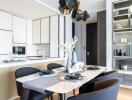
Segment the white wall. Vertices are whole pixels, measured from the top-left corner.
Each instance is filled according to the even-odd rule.
[[[107,64],[106,62],[108,68],[112,68],[112,26],[113,28],[112,23],[112,2],[117,1],[119,0],[106,0],[106,24],[107,26],[106,27],[107,33],[106,37],[107,41],[106,39],[107,44],[106,42],[107,46],[106,44],[107,51],[106,49],[107,54],[107,58],[106,56],[107,60]]]
[[[106,0],[106,26],[107,24],[106,29],[107,32],[106,37],[106,43],[107,41],[106,46],[107,50],[106,51],[107,55],[106,58],[107,58],[106,62],[107,60],[106,64],[108,68],[112,68],[112,2],[116,0]]]
[[[71,15],[67,15],[69,16],[66,16],[65,23],[65,38],[66,42],[68,42],[72,40],[72,20]]]

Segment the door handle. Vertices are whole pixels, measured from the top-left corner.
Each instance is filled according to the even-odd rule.
[[[87,56],[91,55],[89,54],[91,53],[87,51]]]

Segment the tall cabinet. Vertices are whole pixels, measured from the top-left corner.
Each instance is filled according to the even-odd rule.
[[[12,15],[8,13],[0,11],[0,29],[7,30],[8,31],[12,31]]]
[[[15,16],[13,16],[13,43],[24,44],[26,44],[27,41],[25,40],[27,39],[26,36],[27,36],[26,33],[27,35],[26,30],[26,19]]]
[[[58,47],[59,42],[58,44],[59,35],[58,26],[59,28],[58,24],[59,26],[58,19],[58,15],[54,15],[56,16],[51,16],[50,19],[50,57],[58,57],[59,55],[58,56],[59,52],[59,45]]]
[[[50,29],[49,22],[49,17],[47,17],[41,20],[41,43],[49,43],[49,34],[50,30],[48,29]]]
[[[119,74],[119,78],[120,78],[122,84],[124,85],[131,86],[132,89],[132,0],[119,0],[114,2],[113,3],[113,68],[117,70],[118,70]]]
[[[47,49],[49,50],[49,56],[52,57],[64,57],[64,49],[60,48],[59,49],[59,44],[64,44],[65,40],[65,25],[64,16],[59,15],[56,15],[48,17],[35,20],[33,20],[33,29],[32,40],[33,44],[44,44],[49,45]]]
[[[32,31],[33,29],[32,33],[33,32],[32,36],[32,40],[33,44],[40,44],[41,40],[40,38],[41,36],[41,27],[40,29],[41,25],[41,21],[39,20],[34,20],[32,23],[32,28],[33,26]]]
[[[0,11],[0,55],[6,55],[11,53],[12,49],[12,15],[5,12]]]
[[[33,20],[33,31],[32,38],[33,44],[40,44],[49,43],[49,33],[50,35],[49,31],[50,32],[49,28],[50,30],[49,21],[49,17],[44,18],[35,20]]]

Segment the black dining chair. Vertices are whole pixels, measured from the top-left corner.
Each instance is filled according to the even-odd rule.
[[[15,71],[15,75],[16,79],[22,77],[29,75],[34,74],[38,72],[40,72],[40,70],[36,68],[28,67],[22,67],[24,68],[20,68]],[[48,98],[48,100],[50,96],[52,100],[53,99],[52,94],[51,92],[47,92],[44,94],[41,93],[33,90],[30,90],[29,96],[28,100],[43,100],[44,98]],[[20,97],[21,98],[23,91],[22,83],[21,83],[17,81],[16,80],[17,90],[18,94]]]
[[[79,88],[79,94],[82,94],[87,93],[93,91],[94,86],[96,83],[96,82],[105,80],[118,79],[117,74],[117,72],[115,71],[111,71],[107,72],[104,72],[100,74],[96,77],[90,81],[86,83],[82,86]]]
[[[86,93],[79,95],[68,98],[68,100],[117,100],[117,98],[119,87],[119,80],[115,79],[111,80],[103,81],[98,82],[94,88],[94,90],[92,92]]]
[[[49,63],[47,66],[48,71],[49,70],[52,70],[58,68],[65,67],[63,65],[55,63]]]

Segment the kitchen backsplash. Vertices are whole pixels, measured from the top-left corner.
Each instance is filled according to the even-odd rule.
[[[44,55],[45,57],[49,57],[49,44],[39,44],[37,45],[27,44],[27,56],[33,56],[37,55],[37,50],[44,50]]]

